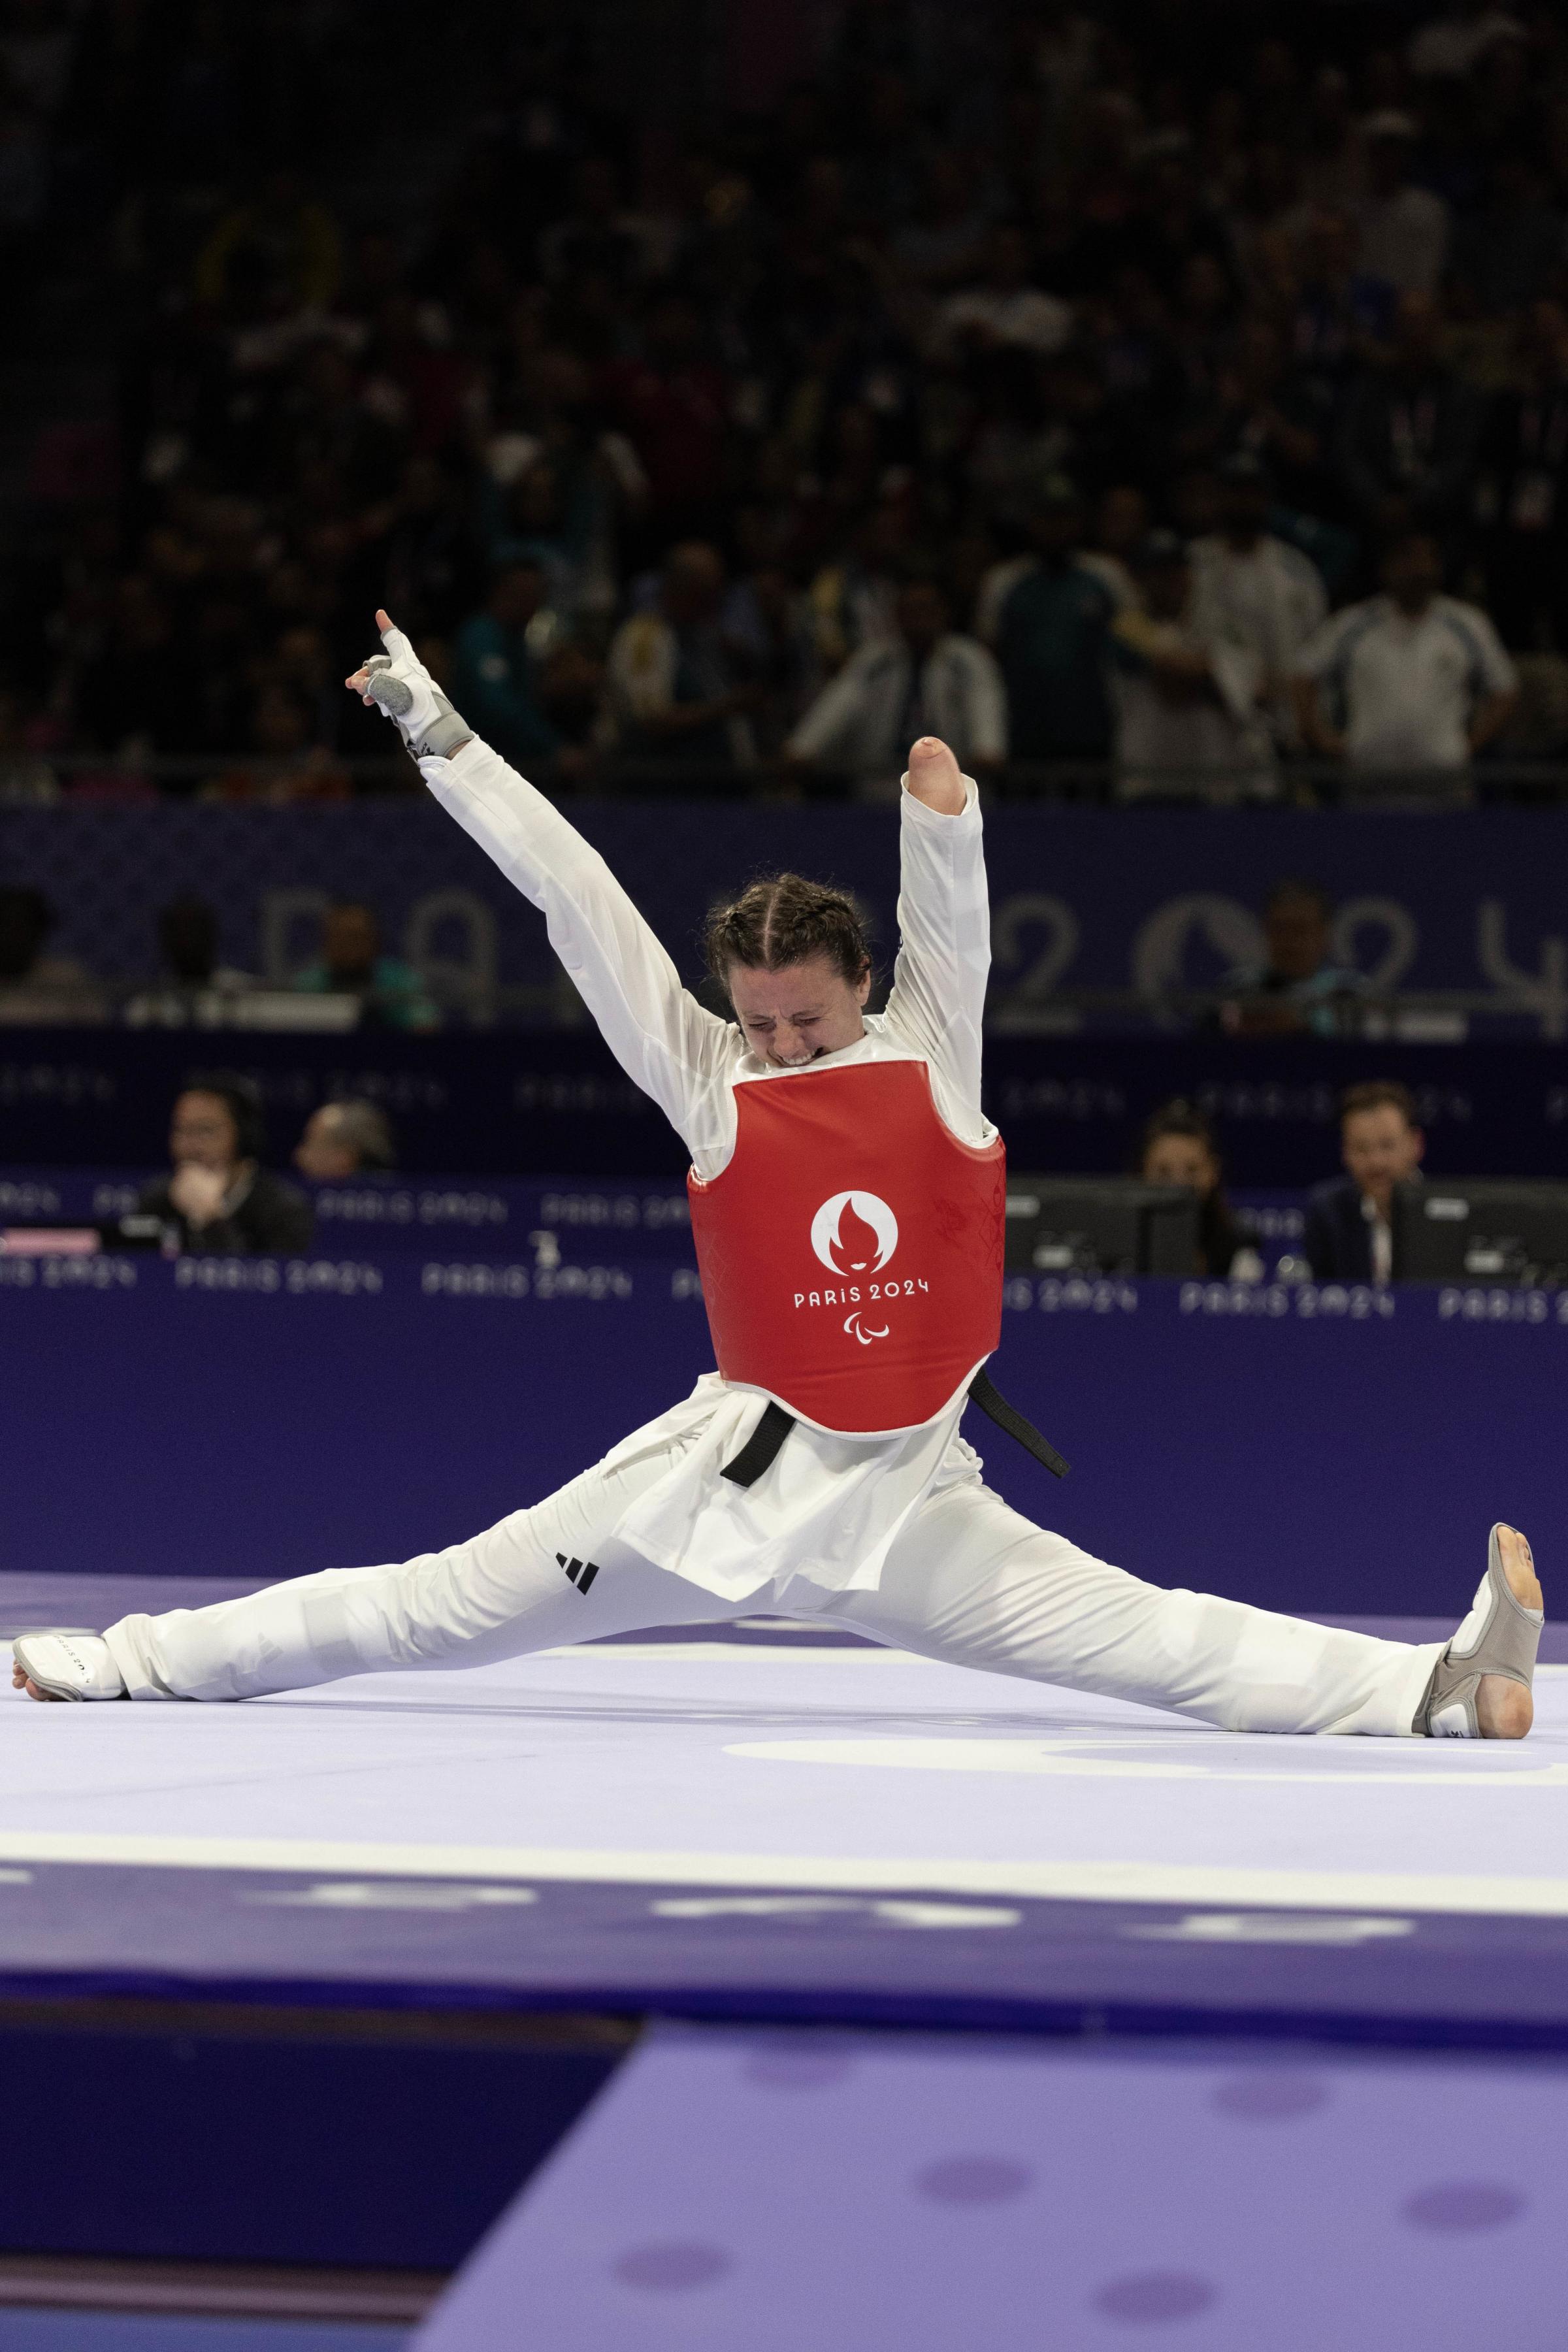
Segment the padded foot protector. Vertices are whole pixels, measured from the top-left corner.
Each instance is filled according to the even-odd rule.
[[[1415,1731],[1432,1737],[1480,1738],[1476,1702],[1483,1675],[1498,1675],[1531,1689],[1544,1612],[1527,1609],[1513,1595],[1501,1564],[1499,1523],[1490,1532],[1487,1570],[1469,1612],[1436,1666],[1415,1722]]]

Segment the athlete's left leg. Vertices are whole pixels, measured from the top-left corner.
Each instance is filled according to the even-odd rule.
[[[810,1613],[830,1616],[882,1640],[948,1662],[1131,1699],[1176,1711],[1232,1730],[1412,1736],[1447,1644],[1405,1644],[1318,1625],[1224,1599],[1150,1585],[1034,1526],[978,1481],[953,1486],[928,1498],[892,1545],[879,1590],[809,1597]],[[780,1602],[806,1598],[797,1587]]]
[[[549,1647],[652,1626],[721,1620],[767,1605],[765,1600],[725,1601],[617,1545],[614,1532],[631,1501],[667,1468],[673,1447],[657,1444],[626,1458],[603,1460],[533,1507],[517,1511],[470,1539],[397,1563],[324,1571],[284,1580],[238,1600],[155,1615],[132,1614],[96,1637],[27,1636],[16,1644],[15,1682],[36,1697],[234,1700],[299,1689],[371,1671],[484,1665]]]

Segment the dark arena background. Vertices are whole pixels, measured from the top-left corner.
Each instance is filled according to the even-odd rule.
[[[989,1481],[1023,1514],[1148,1580],[1418,1643],[1449,1639],[1501,1517],[1532,1537],[1549,1599],[1532,1736],[1522,1746],[1244,1735],[1128,1700],[978,1672],[765,1608],[440,1673],[363,1674],[241,1704],[0,1710],[0,2352],[1085,2352],[1148,2341],[1208,2352],[1561,2352],[1568,2180],[1568,1633],[1551,1619],[1568,1490],[1568,19],[1546,0],[0,0],[0,1633],[101,1629],[330,1568],[433,1553],[539,1501],[714,1369],[677,1135],[602,1041],[536,910],[429,793],[394,726],[344,689],[386,608],[466,722],[600,851],[704,1003],[703,914],[758,873],[805,872],[852,891],[872,925],[880,1005],[897,950],[900,774],[917,736],[950,742],[984,809],[992,926],[984,1099],[1009,1155],[999,1384],[1072,1461],[1066,1486],[972,1412]]]

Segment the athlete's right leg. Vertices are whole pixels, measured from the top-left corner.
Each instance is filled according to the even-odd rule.
[[[1234,1730],[1409,1736],[1444,1645],[1412,1646],[1289,1618],[1230,1600],[1153,1586],[1032,1524],[977,1480],[955,1484],[927,1499],[892,1544],[877,1591],[837,1593],[820,1609],[858,1630],[946,1662],[1133,1700]]]
[[[543,1502],[515,1513],[469,1541],[399,1564],[322,1572],[288,1580],[245,1598],[200,1609],[125,1617],[105,1633],[109,1651],[132,1698],[236,1699],[314,1685],[378,1669],[474,1666],[567,1643],[657,1624],[721,1620],[757,1607],[758,1599],[729,1602],[616,1545],[611,1533],[635,1495],[668,1465],[663,1450],[611,1466],[595,1465]]]
[[[834,1617],[878,1638],[947,1662],[1139,1701],[1235,1730],[1409,1737],[1426,1734],[1518,1738],[1531,1727],[1530,1678],[1542,1622],[1542,1598],[1527,1541],[1501,1525],[1493,1533],[1487,1573],[1470,1613],[1451,1643],[1412,1645],[1293,1618],[1223,1598],[1152,1586],[1030,1523],[977,1480],[956,1483],[927,1499],[892,1542],[878,1590],[820,1596],[797,1612]],[[777,1601],[795,1614],[807,1589],[784,1590]]]

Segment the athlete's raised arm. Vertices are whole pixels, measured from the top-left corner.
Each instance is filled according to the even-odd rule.
[[[384,610],[375,616],[384,649],[345,682],[397,723],[430,790],[523,895],[544,913],[550,941],[623,1068],[662,1108],[695,1153],[706,1149],[723,1088],[715,1088],[730,1025],[706,1010],[682,987],[670,957],[605,862],[549,801],[496,754],[459,718]]]
[[[980,807],[975,784],[962,775],[951,750],[930,736],[913,745],[900,803],[900,888],[898,909],[900,943],[884,1024],[896,1039],[930,1058],[942,1113],[966,1140],[979,1141],[987,1129],[981,1108],[982,1025],[989,963],[989,913]]]

